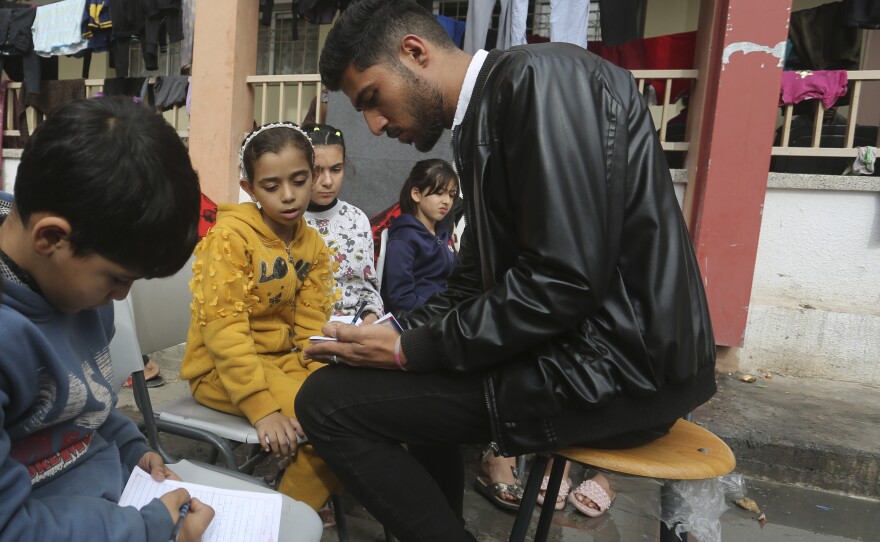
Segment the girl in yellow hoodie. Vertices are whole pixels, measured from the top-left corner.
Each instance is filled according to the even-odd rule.
[[[305,378],[324,364],[302,358],[310,336],[319,334],[332,309],[334,282],[328,249],[317,231],[307,226],[303,215],[309,203],[314,174],[314,151],[308,137],[294,123],[274,123],[260,127],[245,138],[239,156],[241,187],[250,195],[254,203],[220,205],[216,223],[196,248],[191,289],[193,293],[192,316],[180,377],[189,380],[194,399],[208,407],[247,418],[255,427],[264,449],[280,457],[294,456],[279,485],[279,491],[318,510],[339,487],[339,482],[309,444],[297,448],[297,434],[303,434],[294,413],[294,399]]]

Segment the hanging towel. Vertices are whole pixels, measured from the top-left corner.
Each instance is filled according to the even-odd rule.
[[[34,49],[37,54],[44,57],[70,55],[77,53],[87,47],[88,41],[82,37],[81,28],[81,18],[85,8],[86,0],[63,0],[56,3],[36,7],[36,14],[32,29]]]
[[[852,167],[853,172],[862,175],[873,175],[875,170],[875,162],[878,150],[877,147],[869,146],[862,147],[857,147],[857,156]]]
[[[821,99],[826,110],[833,106],[839,97],[844,96],[847,91],[847,72],[843,70],[812,71],[808,70],[800,71],[785,71],[782,75],[780,105],[789,104],[795,104],[808,99]]]
[[[189,78],[186,76],[167,76],[165,77],[157,77],[153,87],[154,95],[154,104],[157,109],[164,111],[169,109],[176,105],[185,104],[187,96],[187,90],[189,83]]]

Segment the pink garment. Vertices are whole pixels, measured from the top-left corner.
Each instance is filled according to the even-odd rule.
[[[821,99],[826,109],[832,107],[838,98],[846,94],[847,90],[847,72],[843,70],[812,71],[806,70],[802,71],[785,71],[782,76],[780,105],[789,104],[795,104],[808,99]]]

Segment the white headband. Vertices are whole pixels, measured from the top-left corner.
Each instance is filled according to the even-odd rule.
[[[240,149],[239,158],[240,178],[249,180],[244,165],[244,154],[247,147],[254,138],[261,133],[267,130],[275,128],[287,128],[292,129],[302,134],[314,152],[314,147],[310,138],[306,132],[302,130],[299,126],[291,122],[276,122],[266,124],[261,126],[249,134],[245,139]]]

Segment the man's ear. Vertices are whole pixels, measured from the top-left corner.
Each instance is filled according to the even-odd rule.
[[[30,221],[30,238],[35,251],[42,255],[50,255],[56,251],[69,246],[69,239],[72,232],[72,228],[69,222],[65,219],[56,215],[44,215],[40,217],[31,217]]]
[[[401,40],[401,56],[416,64],[421,67],[426,67],[430,59],[430,46],[424,39],[419,36],[412,34],[408,34]]]

